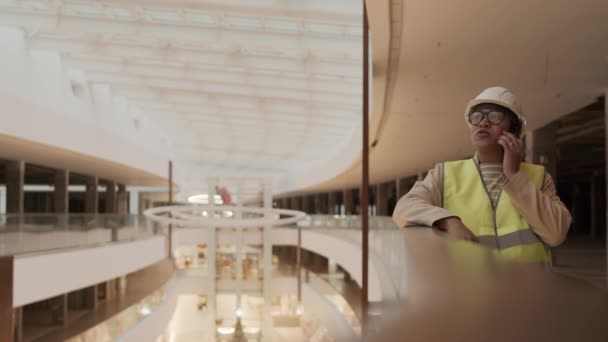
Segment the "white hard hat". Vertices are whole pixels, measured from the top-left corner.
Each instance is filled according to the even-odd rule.
[[[515,95],[510,90],[503,87],[490,87],[481,92],[477,97],[468,103],[465,113],[465,119],[467,119],[473,107],[480,104],[487,103],[499,105],[507,108],[515,114],[522,123],[522,130],[526,123],[526,118],[524,115],[521,107],[517,101]]]

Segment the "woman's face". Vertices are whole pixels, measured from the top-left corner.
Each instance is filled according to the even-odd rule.
[[[506,112],[502,107],[492,104],[482,104],[475,106],[471,113],[476,112],[480,112],[484,114],[482,119],[478,124],[474,125],[469,122],[469,126],[471,137],[471,141],[476,149],[486,149],[490,147],[497,148],[499,147],[498,141],[499,137],[506,131],[508,132],[511,128],[511,118],[510,113]],[[502,113],[502,121],[499,123],[492,123],[488,117],[490,112],[495,112]]]

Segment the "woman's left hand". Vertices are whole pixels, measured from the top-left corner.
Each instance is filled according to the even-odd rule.
[[[504,148],[503,167],[503,171],[506,177],[510,178],[519,171],[521,163],[523,152],[524,145],[523,140],[518,138],[513,134],[508,132],[504,132],[502,136],[499,137],[498,142]]]

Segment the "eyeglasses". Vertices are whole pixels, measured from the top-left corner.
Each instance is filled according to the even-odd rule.
[[[476,111],[468,114],[468,122],[472,125],[477,125],[483,121],[484,117],[487,117],[489,122],[495,125],[500,124],[504,119],[505,113],[498,111],[492,111],[485,113],[480,111]]]

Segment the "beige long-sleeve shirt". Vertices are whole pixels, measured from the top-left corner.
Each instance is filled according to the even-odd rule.
[[[547,173],[541,189],[537,189],[531,180],[520,170],[505,182],[503,188],[509,195],[514,206],[530,225],[533,231],[548,245],[554,247],[562,243],[565,239],[571,223],[571,216],[568,210],[557,195],[556,189],[551,176]],[[456,216],[440,206],[443,188],[443,164],[437,164],[434,169],[430,170],[425,179],[417,182],[411,190],[397,202],[393,215],[393,219],[399,227],[414,226],[424,226],[433,227],[436,222],[442,219]]]

